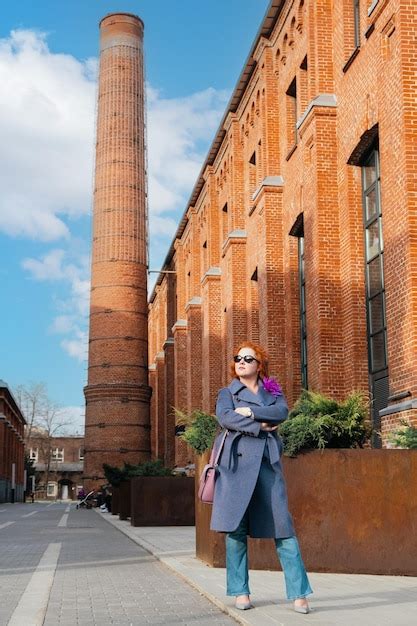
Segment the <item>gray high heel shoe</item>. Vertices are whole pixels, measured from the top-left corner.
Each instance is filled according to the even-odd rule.
[[[248,610],[254,607],[250,601],[248,602],[236,602],[235,604],[235,608],[241,610]]]
[[[308,605],[306,606],[299,606],[294,604],[293,607],[295,612],[302,614],[308,614],[310,611],[310,609]]]

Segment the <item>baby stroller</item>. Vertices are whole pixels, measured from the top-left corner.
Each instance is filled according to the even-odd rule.
[[[91,509],[93,505],[93,497],[95,492],[92,490],[82,499],[77,503],[76,508],[77,509],[82,508]]]

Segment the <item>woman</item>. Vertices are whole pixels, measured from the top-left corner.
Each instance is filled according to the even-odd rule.
[[[294,611],[308,614],[309,608],[306,596],[312,593],[301,556],[292,521],[288,508],[285,483],[280,462],[282,443],[276,432],[279,423],[287,419],[288,407],[279,385],[274,379],[267,378],[267,352],[257,344],[247,341],[240,345],[231,367],[232,381],[228,387],[220,390],[217,401],[216,414],[220,425],[228,431],[220,459],[212,512],[211,529],[220,532],[226,532],[227,595],[236,596],[236,608],[244,610],[251,608],[248,572],[247,547],[247,536],[259,538],[274,538],[278,555],[284,574],[288,599],[294,600]],[[223,434],[217,438],[215,445],[217,450]]]

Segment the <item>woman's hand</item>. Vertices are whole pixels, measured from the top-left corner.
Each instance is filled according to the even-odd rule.
[[[269,432],[272,432],[278,429],[278,425],[271,425],[271,424],[266,422],[262,422],[261,425],[261,430]]]
[[[248,407],[239,407],[235,409],[235,412],[245,417],[249,417],[253,419],[254,417],[253,410]],[[266,422],[262,422],[260,427],[262,431],[271,432],[277,430],[278,426],[279,425],[271,425],[270,423]]]
[[[239,407],[233,410],[237,413],[245,417],[249,417],[253,418],[253,414],[252,410],[248,407]]]

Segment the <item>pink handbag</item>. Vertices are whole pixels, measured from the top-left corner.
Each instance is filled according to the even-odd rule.
[[[227,429],[222,438],[216,457],[214,457],[214,447],[212,450],[209,463],[205,465],[199,480],[198,497],[202,502],[212,504],[214,497],[215,482],[217,477],[217,468],[228,432]]]

